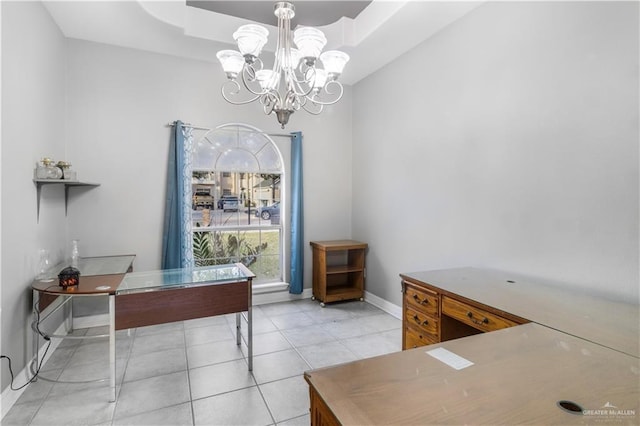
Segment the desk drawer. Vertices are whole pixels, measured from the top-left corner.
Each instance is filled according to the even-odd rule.
[[[405,299],[407,307],[429,315],[438,316],[438,295],[435,293],[425,289],[413,285],[409,283],[405,283]]]
[[[422,329],[407,325],[404,330],[404,335],[405,339],[404,346],[405,344],[404,350],[411,349],[431,344],[438,343],[439,340],[437,334],[431,334],[426,332]]]
[[[460,301],[444,296],[443,295],[442,308],[442,312],[446,315],[477,329],[485,332],[497,330],[517,325],[520,325],[515,322]]]
[[[433,334],[437,336],[438,332],[438,322],[437,318],[426,315],[416,310],[407,307],[405,315],[406,324],[409,324],[414,327],[421,330],[426,333]]]

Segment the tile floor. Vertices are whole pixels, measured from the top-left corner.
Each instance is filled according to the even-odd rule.
[[[235,344],[235,315],[206,318],[117,332],[116,344],[117,372],[117,403],[109,403],[107,383],[63,384],[40,380],[30,385],[2,421],[2,425],[301,425],[309,425],[308,387],[303,378],[303,371],[397,351],[401,350],[401,321],[368,303],[356,301],[328,305],[322,309],[316,301],[306,300],[255,306],[253,310],[254,349],[253,372],[247,370],[246,345],[239,347]],[[107,339],[62,341],[42,370],[42,374],[64,380],[86,380],[108,376]],[[106,327],[76,330],[77,334],[100,334],[106,332]]]

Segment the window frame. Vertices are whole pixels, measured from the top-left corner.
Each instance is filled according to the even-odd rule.
[[[257,157],[258,170],[230,170],[220,167],[217,160],[210,168],[195,167],[202,165],[196,161],[199,143],[205,140],[209,141],[214,140],[216,133],[225,132],[231,132],[236,133],[236,149],[246,151],[246,145],[247,139],[243,139],[243,134],[259,135],[264,139],[265,145],[269,145],[277,156],[278,170],[280,177],[279,189],[280,217],[279,224],[264,223],[247,225],[240,224],[229,226],[214,226],[204,227],[200,231],[212,232],[216,230],[223,232],[232,231],[241,233],[253,230],[260,230],[279,229],[279,278],[262,281],[258,275],[253,282],[254,289],[264,288],[274,292],[280,288],[284,290],[288,287],[288,259],[287,254],[290,249],[290,231],[286,225],[288,222],[287,201],[290,190],[287,185],[287,168],[281,147],[266,133],[255,127],[244,123],[226,123],[209,130],[194,142],[192,149],[192,172],[210,172],[218,173],[222,176],[236,176],[239,181],[241,174],[251,173],[258,174],[275,174],[272,165],[268,169],[271,173],[264,172]],[[194,210],[190,208],[191,218],[191,237],[193,242],[194,232],[199,232],[198,228],[194,226],[193,215]],[[220,188],[216,198],[224,194],[224,189]],[[214,202],[214,211],[217,206],[217,198]],[[262,218],[256,218],[261,222]]]

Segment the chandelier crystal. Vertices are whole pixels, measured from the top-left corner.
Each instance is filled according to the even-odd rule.
[[[241,26],[233,35],[239,50],[223,50],[218,52],[217,56],[228,79],[222,87],[222,95],[226,101],[238,105],[247,104],[258,100],[262,105],[266,115],[274,112],[283,130],[288,122],[290,115],[301,108],[312,114],[320,114],[325,106],[339,102],[343,94],[342,84],[337,81],[349,59],[346,53],[334,50],[322,52],[327,41],[322,31],[312,27],[300,27],[291,33],[291,20],[295,15],[294,5],[288,2],[276,2],[274,12],[278,19],[278,35],[274,58],[274,63],[271,69],[265,68],[259,56],[264,46],[267,42],[268,30],[260,25],[251,24]],[[243,86],[247,93],[241,93]]]

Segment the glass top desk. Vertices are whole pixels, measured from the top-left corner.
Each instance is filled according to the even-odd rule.
[[[236,344],[241,345],[241,313],[246,312],[247,327],[248,369],[252,370],[252,281],[255,275],[241,263],[233,264],[194,268],[137,272],[107,275],[83,275],[81,266],[80,284],[75,288],[64,289],[58,286],[57,280],[35,281],[33,285],[34,293],[41,293],[68,296],[109,296],[109,344],[111,403],[116,400],[115,371],[115,331],[125,329],[232,313],[236,313]],[[36,340],[40,332],[36,323],[34,330]],[[89,270],[89,265],[84,265],[85,271]]]
[[[236,344],[241,345],[241,313],[246,312],[247,327],[248,369],[252,371],[252,281],[255,275],[241,263],[205,267],[130,273],[126,275],[114,294],[109,296],[110,328],[110,336],[115,336],[115,330],[127,329],[131,328],[233,313],[236,313]],[[115,400],[115,342],[110,337],[110,351],[112,400]]]

